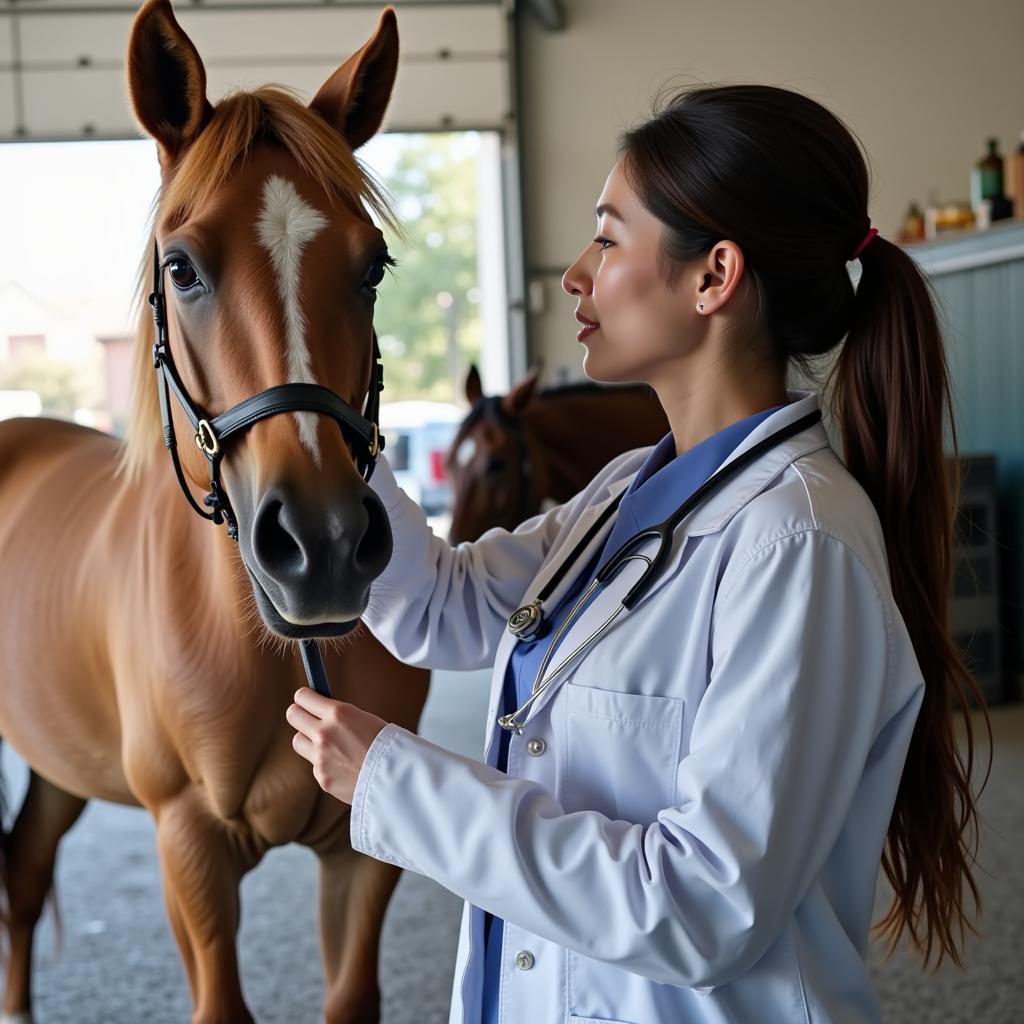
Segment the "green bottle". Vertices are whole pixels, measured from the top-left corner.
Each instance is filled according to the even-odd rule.
[[[975,210],[983,200],[996,200],[1003,195],[1004,181],[1004,159],[998,152],[999,139],[991,137],[988,141],[989,153],[978,162],[971,172],[971,207]]]

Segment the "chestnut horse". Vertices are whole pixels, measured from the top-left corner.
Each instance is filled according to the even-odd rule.
[[[495,525],[511,530],[530,517],[577,494],[613,457],[633,448],[656,444],[671,428],[654,391],[645,384],[607,386],[589,382],[536,390],[541,367],[537,364],[507,395],[484,397],[477,368],[471,365],[464,390],[471,409],[456,433],[446,459],[454,494],[449,540],[452,544],[475,539]]]
[[[364,479],[337,421],[310,411],[268,415],[225,442],[220,479],[237,523],[237,542],[196,515],[183,496],[162,437],[150,317],[139,314],[132,417],[127,442],[57,419],[15,419],[0,424],[0,731],[31,767],[29,790],[4,847],[10,953],[4,1007],[8,1020],[29,1021],[32,935],[51,884],[58,843],[92,797],[145,807],[154,817],[166,908],[192,991],[195,1023],[252,1021],[241,992],[236,955],[240,880],[273,845],[302,842],[319,857],[325,1020],[338,1024],[379,1020],[378,951],[382,919],[400,871],[351,850],[348,806],[323,793],[293,746],[284,711],[305,679],[294,639],[346,634],[367,607],[370,585],[391,557],[391,533],[384,508]],[[368,208],[394,229],[385,201],[352,153],[378,131],[392,90],[399,52],[394,11],[386,8],[372,37],[328,79],[308,106],[285,89],[267,87],[208,102],[204,64],[165,0],[152,0],[136,14],[126,61],[135,117],[157,144],[162,180],[141,282],[146,284],[156,242],[166,294],[169,347],[188,396],[211,416],[287,381],[331,391],[358,412],[373,382],[373,300],[389,257]],[[430,673],[397,663],[361,625],[347,637],[328,641],[324,655],[335,696],[415,731],[425,699]],[[209,466],[174,395],[170,401],[185,488],[209,488]]]

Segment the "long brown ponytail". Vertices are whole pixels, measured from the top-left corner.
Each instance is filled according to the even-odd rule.
[[[895,895],[891,906],[874,931],[890,938],[890,954],[905,929],[927,966],[937,943],[937,968],[946,954],[960,967],[964,925],[976,932],[964,908],[967,887],[979,914],[982,901],[970,871],[977,849],[977,811],[970,785],[975,749],[970,710],[972,698],[981,707],[991,740],[991,728],[983,696],[951,638],[949,617],[954,527],[959,493],[958,449],[946,355],[929,283],[905,251],[876,235],[860,256],[862,273],[856,293],[845,264],[868,230],[868,168],[852,132],[839,118],[807,96],[771,85],[729,85],[688,88],[672,97],[654,117],[623,135],[621,148],[627,177],[642,203],[665,224],[663,255],[668,278],[680,264],[704,255],[719,239],[730,238],[742,247],[777,358],[808,371],[815,356],[828,358],[846,338],[832,367],[833,416],[841,431],[846,465],[869,495],[882,522],[895,600],[908,629],[926,686],[887,833],[881,864]],[[953,727],[955,704],[966,725],[966,764],[957,749]],[[947,463],[944,446],[946,429],[951,460]]]
[[[964,913],[964,885],[969,886],[976,907],[980,910],[980,896],[969,869],[976,855],[977,816],[969,784],[973,767],[974,743],[969,707],[971,694],[983,709],[985,700],[951,639],[947,628],[956,504],[959,493],[958,449],[944,345],[927,280],[903,249],[876,237],[861,256],[862,269],[850,332],[835,367],[834,411],[843,434],[846,464],[870,496],[883,524],[894,596],[909,631],[926,684],[926,692],[911,741],[882,858],[883,868],[895,894],[894,902],[876,929],[891,936],[889,954],[905,928],[927,964],[935,940],[939,943],[938,967],[945,953],[960,966],[964,924],[976,931]],[[962,763],[952,728],[952,702],[961,707],[967,735],[967,763]],[[953,459],[946,465],[943,427],[948,424]],[[969,848],[963,835],[969,822],[974,826],[975,849]]]

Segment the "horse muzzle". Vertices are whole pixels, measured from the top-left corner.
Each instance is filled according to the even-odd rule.
[[[354,628],[367,603],[370,585],[389,563],[393,548],[390,524],[380,498],[362,483],[329,501],[304,497],[291,487],[279,484],[263,492],[251,516],[239,506],[239,541],[242,558],[253,581],[256,604],[268,628],[277,634],[293,639],[342,635]]]

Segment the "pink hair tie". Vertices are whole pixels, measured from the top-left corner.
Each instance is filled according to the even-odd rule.
[[[852,261],[858,258],[861,252],[865,249],[872,239],[872,238],[878,234],[878,229],[871,227],[865,237],[857,247],[851,256],[850,256],[848,261]]]

